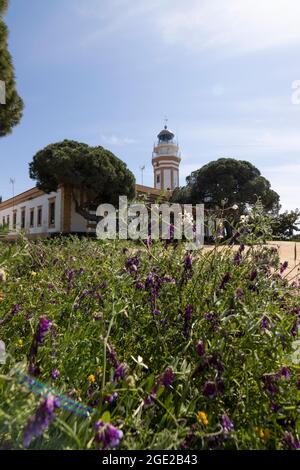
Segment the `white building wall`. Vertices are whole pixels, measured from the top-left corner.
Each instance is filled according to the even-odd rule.
[[[79,214],[75,211],[75,204],[73,200],[72,199],[71,208],[71,232],[86,232],[87,230],[87,220],[85,219]]]
[[[171,187],[171,170],[169,169],[164,169],[164,189],[172,188]]]
[[[3,210],[0,209],[0,225],[3,225],[3,216],[7,221],[7,217],[9,214],[9,234],[11,235],[21,230],[21,210],[25,207],[25,229],[26,233],[30,234],[53,233],[61,232],[61,211],[62,207],[61,194],[60,188],[57,192],[53,192],[39,196]],[[55,197],[55,227],[49,227],[49,199],[51,199]],[[41,226],[37,226],[37,217],[38,213],[37,209],[40,205],[42,208],[42,222]],[[34,211],[34,226],[30,228],[30,211],[33,207]],[[16,228],[14,231],[13,227],[13,213],[15,209],[17,211]]]

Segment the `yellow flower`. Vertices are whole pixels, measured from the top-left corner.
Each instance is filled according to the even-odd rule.
[[[200,423],[206,426],[208,425],[208,418],[206,413],[202,411],[199,411],[197,414],[197,418]]]
[[[6,273],[2,268],[0,271],[0,282],[4,282],[2,283],[6,282]]]
[[[34,277],[38,274],[34,271],[32,271],[31,274],[32,277]]]
[[[265,428],[259,428],[261,427],[257,428],[256,427],[256,431],[259,437],[264,440],[268,440],[270,437],[270,433],[269,429]]]
[[[18,345],[16,346],[22,347],[23,345],[24,344],[22,339],[19,339],[16,344]]]
[[[91,374],[88,376],[88,381],[90,384],[95,382],[96,380],[96,379],[95,375]]]

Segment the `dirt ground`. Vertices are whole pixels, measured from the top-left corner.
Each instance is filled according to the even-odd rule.
[[[287,273],[289,278],[295,280],[300,280],[300,242],[276,241],[272,241],[274,242],[269,242],[270,245],[278,247],[281,261],[282,262],[288,261],[288,266]]]

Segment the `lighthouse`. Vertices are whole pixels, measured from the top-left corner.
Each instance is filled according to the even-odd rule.
[[[179,166],[181,161],[181,157],[178,142],[174,141],[175,134],[165,126],[163,130],[159,132],[157,137],[158,139],[153,149],[152,160],[154,175],[154,188],[162,190],[173,190],[179,186]]]

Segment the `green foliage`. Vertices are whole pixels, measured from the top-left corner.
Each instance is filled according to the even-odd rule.
[[[300,301],[299,288],[295,285],[289,286],[283,274],[278,275],[279,261],[276,252],[263,246],[204,248],[192,254],[192,266],[186,263],[187,255],[181,245],[165,247],[158,242],[149,246],[119,242],[97,241],[60,238],[33,243],[21,239],[16,245],[0,244],[0,273],[7,282],[0,282],[0,333],[8,354],[7,364],[0,366],[0,447],[21,449],[24,430],[28,417],[34,415],[41,400],[25,386],[18,383],[15,366],[27,372],[34,335],[41,316],[45,315],[53,323],[37,350],[35,366],[39,372],[38,381],[83,404],[95,407],[88,417],[79,416],[60,407],[56,413],[56,418],[42,436],[32,441],[31,449],[87,449],[96,447],[94,425],[96,420],[109,421],[123,431],[124,436],[120,443],[120,449],[177,449],[183,446],[192,449],[278,449],[286,447],[285,433],[290,432],[299,439],[299,358],[295,352]],[[116,371],[108,347],[113,348],[119,362],[126,365],[126,376],[118,381],[112,380]],[[169,386],[164,386],[160,378],[169,366],[176,376]],[[219,391],[214,398],[203,392],[208,381],[218,383]],[[222,424],[223,415],[228,415],[235,427],[228,432]],[[205,343],[205,352],[200,356],[195,349],[199,341]],[[196,414],[201,411],[207,415],[207,423],[197,420]],[[119,395],[113,403],[108,403],[105,397],[115,392]],[[59,369],[60,375],[56,381],[51,378],[52,369]],[[192,305],[192,317],[187,321],[186,307]],[[12,317],[11,312],[17,303],[21,310]],[[268,390],[268,380],[274,383],[275,391]],[[281,372],[283,367],[288,367],[289,378]],[[153,400],[145,404],[151,393]],[[252,219],[259,220],[259,214]]]
[[[286,240],[293,238],[294,233],[299,231],[300,210],[296,209],[293,211],[286,211],[273,217],[272,221],[273,235],[275,239]]]
[[[181,202],[204,203],[207,208],[221,207],[224,203],[228,206],[235,204],[239,204],[240,214],[244,213],[248,206],[253,206],[259,197],[267,211],[277,210],[279,205],[279,195],[271,189],[269,181],[263,177],[258,169],[249,162],[228,158],[222,158],[211,162],[194,172],[187,179],[187,186],[178,190],[174,193],[174,200]]]
[[[6,11],[8,4],[8,0],[0,0],[0,80],[4,81],[6,89],[6,105],[0,105],[0,137],[9,134],[14,126],[18,124],[21,119],[24,105],[16,90],[15,77],[11,56],[8,50],[7,40],[8,36],[8,30],[2,18],[2,17]]]
[[[37,186],[41,189],[46,192],[56,191],[59,185],[68,185],[76,189],[83,190],[86,198],[84,202],[80,202],[76,199],[76,210],[89,220],[91,217],[88,211],[95,208],[101,203],[105,203],[118,204],[119,195],[123,195],[131,199],[135,196],[135,180],[134,176],[124,163],[111,152],[101,147],[91,147],[86,144],[68,140],[65,140],[61,142],[49,145],[34,156],[29,169],[31,179],[37,180]]]

